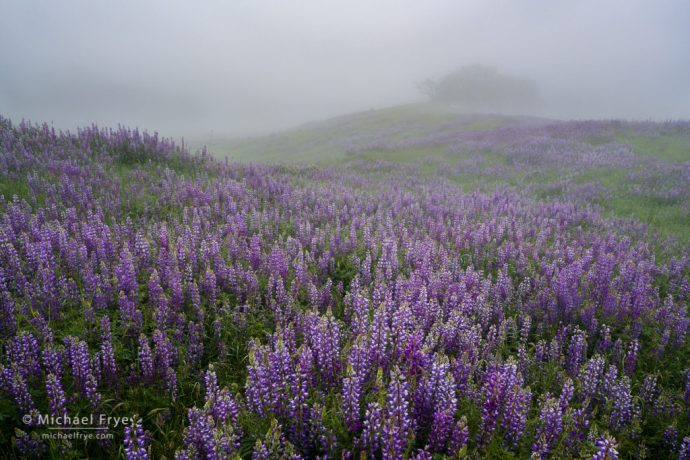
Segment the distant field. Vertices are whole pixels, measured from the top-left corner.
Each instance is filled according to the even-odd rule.
[[[425,105],[410,105],[379,110],[375,110],[337,117],[326,121],[311,123],[288,131],[260,137],[229,141],[217,140],[206,144],[216,155],[238,161],[300,163],[322,163],[340,160],[355,148],[360,148],[366,144],[393,140],[400,141],[417,139],[439,131],[449,133],[463,131],[490,129],[510,120],[509,118],[498,116],[457,115]]]
[[[477,190],[488,191],[507,187],[540,199],[558,199],[598,206],[611,217],[632,218],[648,227],[663,238],[670,237],[686,243],[690,240],[690,126],[686,123],[651,123],[615,121],[587,121],[561,122],[536,118],[493,115],[473,115],[457,114],[429,105],[410,105],[348,115],[264,137],[212,144],[209,149],[217,156],[240,162],[334,165],[347,166],[363,160],[376,160],[416,167],[423,175],[439,174],[459,184],[467,191]]]

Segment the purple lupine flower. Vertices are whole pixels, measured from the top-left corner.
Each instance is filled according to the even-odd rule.
[[[47,447],[44,441],[35,433],[29,434],[15,427],[15,441],[19,454],[24,458],[44,458],[47,448]]]
[[[547,346],[545,340],[539,340],[535,345],[534,358],[535,363],[541,363],[547,360]]]
[[[209,305],[213,307],[216,305],[217,297],[217,282],[216,275],[212,269],[208,267],[205,272],[201,284],[201,292],[207,297],[209,301]]]
[[[613,404],[613,409],[611,415],[610,425],[613,430],[620,430],[626,426],[632,421],[634,414],[634,409],[632,396],[629,377],[625,376],[618,381],[613,390],[611,397]]]
[[[299,394],[302,394],[309,389],[306,385],[311,378],[311,364],[305,363],[305,369],[300,368],[300,373],[296,372],[295,362],[286,343],[294,350],[294,336],[290,333],[285,331],[275,334],[272,349],[252,341],[250,345],[250,362],[248,368],[248,377],[246,383],[246,394],[249,408],[261,415],[271,413],[278,415],[287,415],[292,397],[291,393],[292,389],[300,388]]]
[[[187,339],[188,343],[187,347],[188,359],[191,365],[198,364],[203,354],[204,349],[203,334],[203,324],[189,321],[187,328]]]
[[[355,292],[348,295],[349,304],[351,304],[351,316],[350,320],[352,325],[351,331],[351,335],[355,338],[366,333],[369,321],[369,302],[367,298],[356,291],[351,291]]]
[[[535,436],[535,442],[532,447],[532,457],[537,458],[546,458],[552,450],[560,435],[563,429],[562,410],[558,400],[548,397],[542,405],[541,410],[539,424]]]
[[[215,400],[212,412],[214,416],[221,424],[228,420],[235,424],[237,423],[239,415],[239,407],[237,403],[230,393],[227,387],[223,387],[217,394]]]
[[[429,449],[433,452],[443,452],[452,430],[454,427],[453,413],[449,411],[436,411],[433,415],[429,437]]]
[[[176,399],[177,395],[178,388],[177,375],[176,371],[172,367],[168,367],[164,375],[165,386],[170,396],[173,401]]]
[[[89,362],[89,372],[94,376],[96,381],[99,382],[102,380],[102,376],[101,367],[102,362],[100,352],[95,352],[92,356]]]
[[[174,353],[173,347],[171,342],[165,334],[158,329],[153,332],[154,352],[154,371],[160,375],[164,376],[168,374],[168,369],[172,367],[174,357],[173,353]]]
[[[98,382],[94,374],[89,369],[84,386],[84,393],[86,397],[89,402],[92,409],[94,410],[98,408],[102,399],[102,395],[97,391]]]
[[[346,424],[350,432],[358,432],[361,427],[360,414],[361,382],[359,377],[355,375],[351,365],[348,368],[348,377],[343,379],[343,412]]]
[[[587,348],[585,333],[577,328],[571,337],[571,338],[566,357],[566,368],[570,376],[575,376],[579,368],[580,364],[586,356]]]
[[[383,415],[383,411],[378,402],[372,402],[368,404],[364,421],[364,428],[362,434],[362,442],[365,449],[373,456],[382,447],[383,427],[384,422]]]
[[[509,363],[488,371],[485,380],[482,392],[484,402],[482,406],[482,425],[478,434],[481,445],[488,443],[497,427],[501,426],[509,443],[515,445],[521,437],[525,427],[527,414],[531,403],[531,391],[522,388],[522,379],[517,370],[517,364]]]
[[[275,276],[279,276],[283,279],[287,278],[288,268],[286,259],[284,253],[280,247],[276,245],[274,245],[268,258],[268,266],[269,274],[273,274]]]
[[[282,428],[275,419],[272,419],[271,426],[265,436],[264,440],[257,440],[252,456],[252,460],[266,460],[275,459],[298,460],[302,458],[296,451],[293,445],[285,439],[282,432]]]
[[[63,374],[63,370],[62,353],[55,349],[46,347],[42,350],[41,355],[42,360],[45,371],[49,374],[51,373],[60,378]]]
[[[149,456],[146,444],[146,436],[144,432],[141,419],[134,415],[132,422],[132,425],[124,427],[124,437],[125,457],[129,460],[148,460]]]
[[[523,375],[528,376],[530,373],[531,359],[528,355],[527,349],[525,345],[521,343],[518,346],[517,356],[518,364],[518,368]]]
[[[561,394],[559,398],[559,405],[561,412],[565,412],[569,406],[571,400],[572,400],[574,393],[574,385],[572,379],[568,378],[567,377],[563,385]]]
[[[49,373],[46,378],[46,391],[49,403],[51,415],[56,416],[62,416],[67,414],[65,394],[62,388],[61,382],[55,374]]]
[[[432,460],[432,455],[426,448],[424,449],[419,449],[413,454],[409,457],[410,459],[415,460]]]
[[[205,393],[206,404],[210,412],[220,424],[229,419],[232,423],[236,423],[239,415],[239,407],[228,391],[227,386],[222,389],[218,386],[216,374],[212,367],[204,375]]]
[[[140,231],[135,234],[134,250],[135,248],[134,255],[136,258],[138,267],[141,268],[145,267],[148,265],[150,257],[150,249],[149,244],[144,234]]]
[[[10,367],[2,367],[0,364],[0,387],[10,394],[13,399],[20,410],[24,415],[33,414],[35,410],[34,402],[25,379],[15,364]]]
[[[169,306],[169,301],[160,284],[160,279],[157,271],[155,268],[150,277],[148,282],[149,304],[153,309],[155,324],[158,329],[165,329],[170,320],[171,312]]]
[[[272,408],[274,399],[276,396],[272,389],[272,377],[268,368],[268,360],[266,348],[257,343],[252,340],[249,345],[249,363],[247,369],[248,374],[245,387],[247,402],[249,409],[261,416],[265,415]]]
[[[115,271],[117,277],[119,289],[125,293],[130,299],[136,299],[138,289],[135,269],[132,256],[127,246],[125,246],[122,251],[120,264]]]
[[[391,373],[391,378],[388,391],[384,413],[383,436],[383,457],[392,459],[401,457],[406,448],[413,429],[413,422],[409,414],[409,388],[405,378],[397,367]]]
[[[76,386],[82,393],[86,393],[86,385],[89,375],[95,377],[91,369],[90,356],[87,344],[73,337],[66,337],[65,340],[67,359],[72,371],[72,376]]]
[[[651,406],[655,401],[659,394],[658,379],[657,375],[652,374],[648,374],[645,378],[639,390],[639,397],[641,401],[644,405]]]
[[[292,418],[298,422],[298,425],[302,424],[308,413],[308,407],[307,400],[309,395],[309,391],[314,384],[313,363],[314,361],[313,354],[308,346],[302,345],[298,353],[298,361],[296,365],[296,372],[291,384],[291,396],[289,404],[289,412]]]
[[[678,460],[690,460],[690,436],[686,436],[683,440],[680,447],[678,455]]]
[[[597,440],[596,443],[597,451],[594,456],[592,456],[591,460],[618,460],[617,442],[613,437],[609,436],[604,436]]]
[[[631,378],[636,369],[637,363],[637,357],[639,346],[637,340],[631,340],[625,359],[624,367],[626,375]]]
[[[449,440],[447,453],[451,456],[457,456],[461,450],[467,446],[469,439],[469,429],[468,429],[466,417],[462,416],[456,423],[453,429]]]
[[[351,367],[354,375],[363,385],[371,378],[373,367],[370,362],[369,359],[371,355],[366,338],[363,336],[358,336],[350,350],[350,355],[348,359],[348,368]]]
[[[249,246],[250,250],[249,260],[252,267],[256,271],[259,267],[261,262],[261,239],[256,234],[251,237]]]
[[[597,346],[597,350],[601,353],[606,353],[611,346],[611,331],[610,327],[606,325],[602,325],[600,333],[600,337]]]
[[[580,371],[580,377],[582,398],[594,398],[599,394],[602,383],[601,380],[603,376],[605,361],[600,355],[595,355],[587,361]]]
[[[371,328],[371,336],[368,344],[370,353],[369,360],[372,366],[380,366],[385,367],[387,363],[388,346],[390,341],[390,330],[388,324],[388,316],[385,304],[381,303],[379,307],[374,312]]]
[[[149,301],[150,305],[154,308],[160,308],[161,299],[164,294],[163,289],[160,284],[160,278],[157,269],[154,268],[149,278],[148,283],[148,293]]]
[[[506,432],[506,440],[514,446],[518,443],[524,431],[527,420],[527,415],[531,405],[532,394],[529,388],[523,389],[516,384],[508,394],[508,399],[506,403],[504,416],[507,423]]]
[[[317,368],[327,384],[335,383],[335,380],[340,369],[340,329],[333,315],[330,313],[323,317],[317,316],[312,318],[307,333],[314,356]]]
[[[170,292],[170,307],[174,310],[178,310],[182,305],[184,298],[184,291],[182,281],[182,276],[176,264],[171,273],[169,282]]]
[[[329,454],[333,452],[336,446],[336,439],[334,433],[324,425],[324,416],[325,410],[322,404],[316,402],[310,410],[309,445],[305,452],[318,453],[322,455],[314,455],[318,458],[329,457]]]
[[[309,392],[308,377],[301,367],[298,363],[296,377],[291,386],[291,393],[286,410],[290,422],[287,428],[288,435],[292,442],[301,447],[306,448],[315,442],[314,435],[312,429],[310,417],[312,416],[312,411],[308,403]]]
[[[189,284],[189,301],[191,305],[196,313],[198,322],[203,322],[204,315],[204,311],[201,307],[201,300],[199,290],[196,281],[194,281]]]
[[[113,382],[116,376],[117,371],[110,327],[110,323],[108,317],[104,316],[101,320],[101,353],[100,357],[101,359],[103,376],[107,382]]]
[[[146,381],[151,381],[153,377],[154,372],[154,368],[153,357],[149,344],[148,338],[144,334],[140,334],[139,339],[139,346],[138,355],[139,367],[141,374],[142,378]]]
[[[439,354],[435,358],[431,364],[431,368],[427,375],[424,375],[418,385],[415,400],[415,415],[419,425],[426,427],[434,413],[439,412],[446,412],[454,415],[456,409],[455,382],[450,370],[450,365],[447,357]]]
[[[678,429],[674,426],[670,425],[665,428],[663,435],[664,443],[667,448],[671,451],[675,451],[677,446],[678,438]]]
[[[618,368],[614,364],[610,364],[607,369],[601,381],[600,390],[601,395],[609,398],[613,398],[616,387],[618,380]]]
[[[501,413],[501,407],[504,391],[503,374],[496,372],[490,372],[485,381],[483,391],[482,391],[485,396],[485,401],[482,406],[482,424],[480,432],[481,436],[481,440],[483,444],[487,444],[494,431]]]
[[[26,380],[27,377],[40,374],[39,345],[38,341],[32,333],[24,332],[10,340],[7,346],[6,353],[8,362],[15,365],[17,369]]]
[[[121,290],[118,297],[118,302],[121,322],[127,329],[132,328],[135,330],[140,330],[142,326],[142,320],[143,322],[141,311],[136,308],[136,303],[127,296],[124,291]]]
[[[17,326],[15,315],[15,303],[10,293],[3,289],[2,289],[2,284],[0,284],[0,336],[7,337],[15,333]],[[0,273],[0,279],[3,277]]]
[[[214,438],[214,423],[212,417],[196,407],[188,410],[189,425],[185,430],[183,440],[184,446],[183,451],[187,458],[199,459],[204,458],[216,458],[217,453]]]
[[[532,323],[532,318],[528,315],[522,316],[522,325],[520,331],[520,342],[524,344],[527,343],[530,334]]]
[[[239,433],[233,425],[237,418],[237,409],[227,389],[218,390],[215,373],[211,370],[204,375],[206,390],[206,404],[203,410],[195,407],[188,410],[189,425],[185,430],[183,440],[183,448],[175,452],[175,459],[234,458],[240,447]]]

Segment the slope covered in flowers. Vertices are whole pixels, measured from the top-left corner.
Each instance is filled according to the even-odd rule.
[[[72,134],[0,118],[0,344],[0,453],[12,457],[237,458],[528,458],[690,458],[690,353],[687,339],[690,290],[688,247],[681,242],[660,256],[649,247],[652,235],[640,222],[613,218],[579,195],[550,195],[508,186],[470,192],[455,179],[451,165],[430,172],[423,165],[359,157],[355,147],[347,164],[316,167],[247,165],[217,161],[203,153],[191,155],[168,140],[136,131],[86,128]],[[542,147],[545,134],[531,126],[529,137],[519,127],[493,138],[461,133],[443,143],[505,152],[512,168],[574,170],[584,163],[633,161],[626,152],[593,147],[585,151],[555,135],[546,143],[561,159],[545,164],[529,156]],[[103,427],[114,439],[102,441],[44,441],[38,415],[90,415],[137,416],[133,427]],[[681,171],[661,194],[687,194],[688,181]],[[641,182],[641,193],[657,193],[657,182]],[[464,167],[486,171],[487,164],[473,164],[469,155]],[[575,132],[583,126],[565,123],[559,132]],[[420,137],[415,145],[438,145]]]

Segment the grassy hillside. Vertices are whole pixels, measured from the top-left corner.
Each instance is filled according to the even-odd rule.
[[[208,143],[208,147],[218,156],[242,162],[281,163],[326,163],[345,159],[352,148],[360,148],[368,143],[387,141],[401,141],[418,139],[441,132],[448,133],[490,129],[510,123],[516,123],[516,119],[507,117],[492,115],[468,115],[454,114],[436,107],[423,104],[408,105],[368,111],[336,117],[328,120],[306,124],[295,129],[266,136],[234,140],[219,140]]]
[[[470,115],[453,113],[434,106],[416,104],[343,116],[263,137],[216,143],[209,148],[218,156],[241,162],[336,165],[348,167],[362,161],[382,161],[414,168],[424,175],[440,174],[459,184],[467,191],[507,188],[540,199],[563,200],[601,207],[608,216],[634,219],[663,238],[670,237],[686,243],[690,237],[689,191],[690,131],[687,124],[610,121],[563,122],[535,118],[493,115]]]

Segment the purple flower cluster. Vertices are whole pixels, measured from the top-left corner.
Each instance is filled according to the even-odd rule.
[[[86,128],[72,134],[0,118],[0,176],[13,196],[0,195],[0,395],[12,421],[32,415],[31,434],[4,433],[24,456],[45,454],[33,416],[42,411],[55,415],[136,407],[142,415],[164,407],[170,416],[146,433],[141,420],[117,434],[127,458],[291,458],[479,456],[501,449],[544,459],[555,454],[617,459],[616,441],[599,430],[607,429],[620,440],[622,455],[657,426],[674,428],[663,447],[681,459],[688,451],[687,415],[690,410],[690,380],[673,366],[687,358],[690,257],[656,249],[635,223],[623,224],[580,202],[534,199],[501,188],[491,193],[467,193],[444,173],[425,177],[415,166],[363,160],[341,167],[239,165],[190,154],[170,141],[135,130]],[[448,145],[453,155],[466,148],[503,150],[509,167],[527,171],[536,161],[553,168],[633,165],[638,161],[626,146],[585,146],[582,139],[621,128],[614,123],[525,123],[488,132],[459,133],[451,126],[409,142],[415,145]],[[458,164],[467,169],[485,167],[472,159]],[[373,139],[361,139],[361,145],[396,145]],[[654,129],[687,130],[683,124]],[[646,125],[624,125],[641,133]]]
[[[615,439],[609,436],[605,436],[596,441],[597,452],[592,456],[591,460],[618,460],[617,443]]]
[[[523,433],[527,419],[527,414],[531,406],[531,393],[529,388],[523,388],[523,379],[514,363],[500,364],[487,371],[480,397],[482,402],[482,425],[480,433],[480,443],[485,444],[490,440],[495,431],[503,431],[507,442],[514,445],[518,443]]]
[[[541,406],[540,414],[539,425],[535,434],[535,443],[532,447],[532,456],[536,458],[547,458],[549,454],[558,440],[563,430],[563,412],[561,404],[554,398],[548,397]]]
[[[124,430],[124,439],[125,457],[129,460],[149,460],[149,454],[147,448],[146,435],[144,432],[141,419],[134,417],[132,422],[133,426],[126,426]]]
[[[238,425],[239,408],[234,398],[230,393],[227,387],[219,388],[215,371],[211,369],[204,374],[205,404],[202,409],[196,407],[189,409],[188,414],[189,424],[184,433],[184,447],[175,453],[175,459],[231,458],[239,451],[241,430]]]

